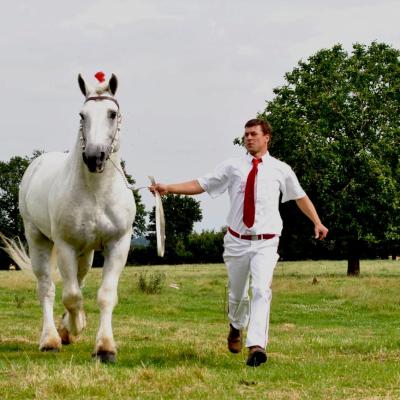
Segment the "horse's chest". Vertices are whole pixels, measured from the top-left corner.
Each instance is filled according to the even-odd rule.
[[[112,236],[117,233],[121,229],[115,218],[111,215],[107,214],[103,212],[96,212],[83,214],[81,219],[80,217],[79,223],[77,227],[79,231],[80,231],[87,236],[97,236],[99,235]]]
[[[64,212],[60,219],[61,224],[58,224],[62,231],[62,236],[69,242],[74,242],[80,245],[80,247],[90,247],[96,249],[101,249],[106,242],[116,240],[125,234],[130,227],[129,222],[130,217],[124,216],[123,210],[118,210],[107,207],[103,207],[85,206],[84,204],[79,207]]]

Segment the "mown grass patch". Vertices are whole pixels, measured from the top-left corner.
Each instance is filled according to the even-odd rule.
[[[256,369],[245,366],[246,353],[232,355],[226,349],[227,322],[225,314],[226,273],[224,265],[194,265],[126,268],[121,278],[118,305],[114,313],[114,333],[119,349],[117,365],[103,365],[91,360],[98,321],[96,294],[102,270],[92,270],[83,290],[89,325],[77,343],[64,347],[59,354],[42,353],[37,350],[42,314],[35,295],[35,281],[26,274],[16,271],[0,271],[0,399],[7,399],[241,399],[400,399],[400,263],[395,261],[364,261],[360,278],[346,278],[346,262],[280,262],[275,270],[268,363]],[[150,274],[165,274],[165,281],[160,293],[148,294],[138,288],[138,278],[146,272]],[[60,283],[57,283],[55,315],[62,315]]]

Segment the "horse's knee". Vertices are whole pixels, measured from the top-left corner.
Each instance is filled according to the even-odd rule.
[[[63,303],[65,307],[68,311],[73,312],[81,308],[82,306],[82,294],[80,290],[78,289],[71,289],[67,290],[64,290],[62,298]]]
[[[41,280],[43,281],[38,281],[37,288],[37,293],[39,300],[41,303],[46,300],[51,300],[49,301],[54,302],[55,296],[55,287],[54,283],[50,280]]]
[[[108,288],[102,287],[98,290],[97,299],[97,301],[100,308],[101,309],[112,308],[117,304],[118,300],[117,294],[116,290]]]

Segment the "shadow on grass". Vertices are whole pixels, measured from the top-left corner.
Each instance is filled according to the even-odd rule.
[[[232,356],[226,351],[218,349],[215,351],[207,349],[204,350],[191,347],[179,348],[166,348],[162,346],[147,346],[132,350],[126,349],[120,353],[121,367],[134,368],[139,366],[160,368],[171,367],[175,368],[181,366],[191,366],[228,369],[232,368]]]
[[[197,349],[186,345],[186,348],[167,348],[161,345],[150,346],[149,345],[134,349],[127,347],[120,349],[117,355],[117,360],[116,364],[107,364],[107,367],[118,368],[128,368],[130,369],[139,367],[170,368],[189,366],[229,369],[232,368],[232,362],[245,362],[241,357],[234,357],[222,349],[215,351]],[[50,364],[81,365],[94,364],[95,366],[96,362],[91,355],[91,347],[87,343],[76,344],[65,346],[58,352],[43,352],[39,350],[37,344],[23,343],[16,342],[14,343],[0,343],[0,362],[5,361],[22,365],[30,362]]]
[[[28,352],[32,351],[32,345],[31,345],[24,343],[20,343],[16,342],[14,343],[0,343],[0,354],[11,353],[17,353]]]

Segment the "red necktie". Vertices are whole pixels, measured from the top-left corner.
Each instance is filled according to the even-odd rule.
[[[255,179],[258,172],[258,165],[263,159],[255,159],[253,158],[252,162],[253,166],[251,170],[248,175],[245,190],[244,202],[243,215],[243,221],[245,225],[249,228],[253,226],[255,218]]]

